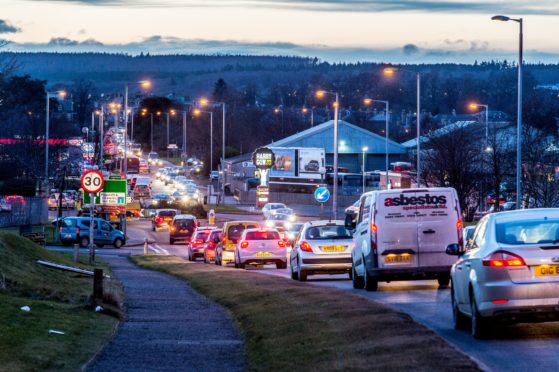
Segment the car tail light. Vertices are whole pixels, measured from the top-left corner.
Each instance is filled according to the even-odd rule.
[[[161,223],[163,220],[163,218],[159,216],[157,216],[156,219],[156,223]]]
[[[243,249],[248,247],[249,243],[248,241],[242,241],[240,245],[241,249],[242,247]]]
[[[80,228],[78,227],[76,230],[76,235],[79,236],[80,232]]]
[[[300,246],[301,250],[307,252],[312,252],[312,248],[310,244],[308,242],[304,241],[300,244]]]
[[[463,221],[460,219],[458,219],[456,223],[456,226],[458,238],[458,244],[461,246],[463,246],[464,242],[463,237]]]
[[[504,304],[508,303],[508,300],[506,299],[499,299],[497,300],[493,300],[492,303],[495,304]]]
[[[282,248],[285,248],[286,244],[285,241],[281,240],[278,241],[278,246]]]
[[[376,254],[377,250],[377,242],[378,226],[374,223],[373,222],[370,226],[371,230],[371,247],[374,253]]]
[[[177,229],[176,226],[170,226],[170,232],[176,232]]]
[[[499,267],[515,267],[526,266],[526,264],[522,257],[506,251],[496,251],[486,257],[482,261],[484,266]]]

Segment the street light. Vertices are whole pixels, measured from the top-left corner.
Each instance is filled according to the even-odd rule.
[[[315,107],[313,105],[310,109],[311,115],[310,117],[311,129],[314,125],[314,111]],[[306,115],[309,112],[309,108],[305,107],[302,108],[302,113]]]
[[[128,148],[127,143],[128,116],[129,112],[128,105],[128,101],[129,83],[125,81],[125,87],[124,110],[124,122],[125,126],[124,139],[124,169],[123,169],[125,177],[127,173],[127,152]],[[147,80],[144,80],[134,83],[144,89],[149,89],[151,86],[151,82]],[[132,129],[133,127],[133,116],[132,118]],[[132,133],[133,135],[133,128]]]
[[[333,207],[333,214],[334,220],[337,219],[337,197],[338,175],[338,125],[339,103],[339,93],[335,92],[321,90],[316,91],[316,98],[322,98],[327,95],[331,95],[335,97],[334,108],[334,153],[333,166],[334,170],[333,193],[332,197]]]
[[[203,111],[199,109],[194,109],[193,111],[193,115],[197,117],[200,117],[203,113],[205,114],[209,114],[210,116],[210,172],[213,171],[213,112],[211,111]]]
[[[471,103],[469,106],[469,108],[473,110],[479,108],[479,107],[483,107],[485,111],[485,115],[486,135],[486,142],[488,142],[488,117],[489,107],[488,105],[475,103]]]
[[[48,181],[49,165],[49,136],[50,114],[49,116],[50,108],[50,98],[56,98],[56,97],[64,99],[67,93],[63,90],[52,92],[46,92],[46,120],[45,143],[46,144],[45,151],[45,181]]]
[[[149,112],[150,118],[150,145],[151,149],[150,152],[153,152],[153,113]],[[141,114],[141,116],[146,116],[148,113],[147,109],[142,109]]]
[[[284,132],[284,113],[283,106],[279,105],[281,106],[274,108],[274,110],[273,110],[275,114],[280,114],[281,112],[281,134],[283,138]]]
[[[407,69],[390,67],[383,70],[384,75],[388,77],[394,76],[397,71],[401,71],[416,74],[417,93],[416,102],[416,115],[417,137],[417,143],[416,147],[417,157],[417,186],[420,187],[421,181],[421,173],[420,150],[420,133],[421,125],[420,127],[421,117],[421,107],[420,103],[421,85],[421,76],[420,72],[415,72]]]
[[[388,176],[389,168],[389,152],[388,148],[389,130],[389,101],[383,100],[374,100],[366,97],[363,101],[365,105],[371,105],[378,102],[384,104],[386,108],[385,117],[385,156],[386,184],[387,190],[389,183],[389,174]]]
[[[516,173],[516,208],[521,209],[521,164],[522,156],[521,152],[522,146],[522,78],[523,52],[523,19],[521,18],[516,19],[501,15],[496,15],[491,18],[492,20],[505,22],[512,21],[519,23],[519,39],[518,62],[518,77],[517,100],[517,150]]]
[[[365,193],[365,160],[366,152],[368,151],[368,147],[367,146],[363,146],[365,147],[362,147],[363,158],[362,163],[362,170],[363,188],[362,193]]]
[[[202,98],[198,100],[198,104],[202,107],[206,107],[210,104],[216,104],[221,105],[222,109],[222,145],[221,164],[223,168],[225,165],[225,159],[226,137],[226,107],[225,102],[211,102],[206,98]],[[225,196],[225,172],[222,168],[223,174],[222,190],[223,199]]]
[[[99,118],[99,145],[100,143],[99,150],[99,169],[102,169],[103,164],[104,148],[104,113],[102,107],[100,110],[96,110],[95,113]]]

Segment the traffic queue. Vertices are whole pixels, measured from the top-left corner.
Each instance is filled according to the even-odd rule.
[[[473,336],[477,338],[487,337],[495,323],[559,321],[559,209],[516,210],[489,214],[483,217],[475,228],[464,229],[461,210],[456,192],[453,188],[420,188],[414,189],[373,191],[363,194],[355,205],[356,213],[347,215],[345,220],[324,220],[297,222],[291,209],[280,203],[270,203],[263,208],[264,221],[226,221],[221,228],[200,225],[194,216],[177,214],[168,218],[169,237],[171,245],[180,240],[186,244],[188,260],[193,261],[199,258],[205,262],[224,266],[230,263],[241,270],[250,266],[274,265],[278,269],[289,268],[292,280],[306,281],[310,275],[333,274],[347,274],[355,289],[377,292],[380,282],[437,279],[440,288],[446,288],[452,282],[451,293],[453,321],[456,329],[470,328]]]

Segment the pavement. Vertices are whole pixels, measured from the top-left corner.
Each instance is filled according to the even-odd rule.
[[[88,367],[87,371],[246,371],[246,361],[242,336],[225,310],[194,291],[186,282],[165,274],[140,268],[133,264],[125,257],[108,255],[103,257],[111,266],[114,273],[123,283],[125,295],[125,318],[114,337]]]

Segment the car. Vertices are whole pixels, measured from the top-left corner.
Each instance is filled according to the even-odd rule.
[[[308,172],[317,172],[320,170],[320,166],[318,161],[316,160],[312,160],[304,166],[304,170]]]
[[[4,201],[8,203],[14,203],[25,204],[25,199],[23,196],[17,195],[7,195],[9,196],[4,196]]]
[[[290,227],[286,230],[285,236],[287,240],[288,244],[292,246],[296,238],[302,229],[304,225],[303,223],[292,223]]]
[[[172,246],[176,241],[182,240],[189,243],[198,225],[197,219],[193,215],[185,214],[178,214],[173,217],[172,221],[169,225],[169,242]]]
[[[447,254],[458,257],[458,261],[452,266],[451,275],[452,281],[451,298],[454,327],[458,329],[471,329],[472,336],[476,338],[485,338],[490,336],[493,325],[500,323],[517,323],[547,321],[559,321],[559,313],[556,308],[559,301],[559,256],[557,252],[559,248],[559,208],[543,208],[493,213],[482,218],[476,227],[472,240],[465,248],[458,244],[450,244],[447,248]]]
[[[49,197],[47,201],[48,207],[48,209],[56,209],[60,206],[64,209],[74,209],[76,205],[76,202],[68,195],[64,193],[62,193],[62,197],[61,204],[59,199],[60,197],[60,193],[56,192],[58,193],[52,193]]]
[[[280,236],[279,232],[275,229],[271,228],[246,228],[243,232],[235,247],[234,256],[235,267],[244,269],[248,265],[255,265],[275,264],[277,269],[283,269],[287,268],[286,243]]]
[[[214,226],[204,226],[206,227],[199,226],[195,231],[191,238],[190,242],[187,249],[188,251],[188,261],[195,261],[199,257],[204,257],[204,253],[205,245],[207,239],[210,234],[215,228]]]
[[[139,161],[139,173],[142,174],[149,174],[150,171],[148,161],[144,159],[140,158]]]
[[[154,194],[152,199],[151,202],[151,207],[154,208],[164,208],[168,207],[171,201],[171,196],[167,194],[163,193],[158,193]]]
[[[214,229],[209,234],[204,247],[204,263],[211,263],[215,261],[215,250],[217,245],[221,241],[222,235],[222,229]]]
[[[456,189],[451,188],[427,188],[396,189],[367,192],[361,196],[357,222],[346,216],[345,225],[348,230],[355,230],[354,237],[355,243],[352,252],[352,281],[355,289],[364,288],[368,291],[377,291],[379,281],[436,279],[441,288],[447,287],[450,281],[450,269],[456,260],[445,254],[446,247],[451,243],[463,244],[463,222]]]
[[[157,152],[149,152],[148,155],[147,160],[149,165],[158,165],[159,160],[159,156]]]
[[[83,248],[89,246],[91,217],[65,217],[60,222],[55,220],[52,225],[59,227],[59,237],[63,245],[76,244]],[[109,244],[113,245],[117,249],[125,245],[126,238],[123,232],[113,227],[108,221],[98,218],[94,218],[94,243],[97,247],[101,248]]]
[[[157,209],[154,216],[152,218],[152,231],[156,231],[161,228],[168,228],[170,223],[177,214],[177,211],[173,209]]]
[[[228,221],[224,223],[222,231],[222,239],[215,249],[215,264],[224,266],[228,263],[234,262],[234,251],[237,243],[245,229],[250,229],[259,228],[260,224],[257,222],[251,221]]]
[[[136,183],[132,191],[132,194],[134,198],[150,198],[151,196],[151,189],[149,185],[141,184]]]
[[[267,219],[279,209],[286,208],[288,207],[285,204],[281,203],[268,203],[262,208],[262,212],[264,216],[264,219]]]
[[[265,221],[265,225],[266,227],[275,228],[285,228],[286,230],[291,227],[292,224],[296,219],[295,215],[291,215],[279,213],[277,213],[272,215]]]
[[[345,209],[345,215],[347,216],[351,216],[351,217],[354,221],[356,217],[359,210],[359,207],[360,199],[359,199],[351,205]]]
[[[4,198],[0,198],[0,212],[11,212],[12,208],[11,204],[7,202],[6,202]]]
[[[308,275],[319,274],[336,274],[351,273],[352,265],[351,253],[354,245],[352,233],[345,226],[345,222],[340,220],[333,221],[314,221],[305,223],[300,233],[294,243],[290,255],[291,278],[295,280],[303,281],[307,280]]]
[[[219,178],[219,172],[217,171],[211,171],[210,176],[210,181],[217,181]]]

